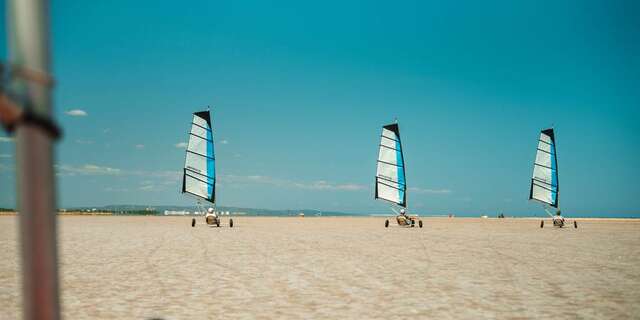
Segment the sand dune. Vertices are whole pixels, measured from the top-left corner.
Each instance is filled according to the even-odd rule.
[[[583,221],[578,229],[539,229],[536,221],[515,219],[464,219],[428,218],[423,229],[383,228],[383,218],[236,218],[236,227],[216,229],[200,225],[191,229],[189,217],[93,217],[69,216],[60,218],[61,281],[64,318],[137,319],[160,317],[165,319],[250,318],[368,318],[391,319],[424,318],[449,319],[508,318],[591,318],[640,318],[640,221]],[[0,319],[20,318],[20,275],[17,247],[17,217],[3,216],[0,222]],[[562,247],[559,251],[552,244]]]

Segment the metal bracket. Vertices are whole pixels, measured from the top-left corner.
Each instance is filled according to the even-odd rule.
[[[51,88],[54,84],[53,78],[49,75],[38,71],[16,66],[10,66],[5,73],[5,65],[0,63],[0,122],[7,132],[13,133],[18,125],[32,125],[37,127],[44,131],[54,140],[58,140],[62,136],[62,131],[56,123],[48,117],[44,117],[35,113],[31,108],[23,106],[21,109],[16,102],[18,99],[13,99],[6,89],[6,84],[13,78],[19,78]]]

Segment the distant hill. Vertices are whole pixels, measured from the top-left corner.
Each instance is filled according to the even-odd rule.
[[[318,215],[327,216],[364,216],[359,214],[331,211],[323,211],[312,209],[302,209],[278,210],[254,208],[250,208],[223,206],[217,206],[216,211],[228,211],[232,214],[251,216],[296,216],[303,212],[305,216],[314,216]],[[140,214],[145,212],[162,215],[166,210],[171,211],[189,211],[194,212],[195,206],[179,206],[165,205],[157,206],[129,205],[110,205],[99,207],[82,207],[64,208],[68,211],[99,211],[112,212],[115,214]]]

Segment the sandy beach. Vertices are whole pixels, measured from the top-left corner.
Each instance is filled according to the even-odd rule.
[[[417,319],[540,318],[627,319],[640,317],[640,220],[584,220],[578,229],[538,228],[537,221],[525,219],[426,218],[424,229],[383,228],[384,218],[263,218],[235,217],[235,228],[209,228],[201,224],[191,229],[189,217],[102,217],[67,216],[59,218],[60,263],[63,315],[67,319],[145,319],[156,317],[165,319],[252,318],[264,319],[337,318]],[[21,317],[17,216],[1,216],[0,225],[0,319],[15,319]]]

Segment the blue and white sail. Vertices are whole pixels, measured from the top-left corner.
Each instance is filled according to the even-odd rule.
[[[530,194],[529,199],[536,200],[556,208],[558,207],[559,184],[558,179],[558,168],[555,137],[553,128],[542,130],[540,134],[538,144],[531,183]]]
[[[377,169],[375,189],[375,198],[389,201],[401,207],[406,207],[406,191],[405,166],[401,141],[398,124],[395,123],[386,125],[382,128],[381,141],[379,147],[379,154],[377,164]]]
[[[187,193],[215,204],[215,188],[216,184],[215,167],[215,155],[211,120],[209,111],[201,111],[193,114],[193,118],[189,135],[189,140],[187,148],[184,169],[182,192]]]

